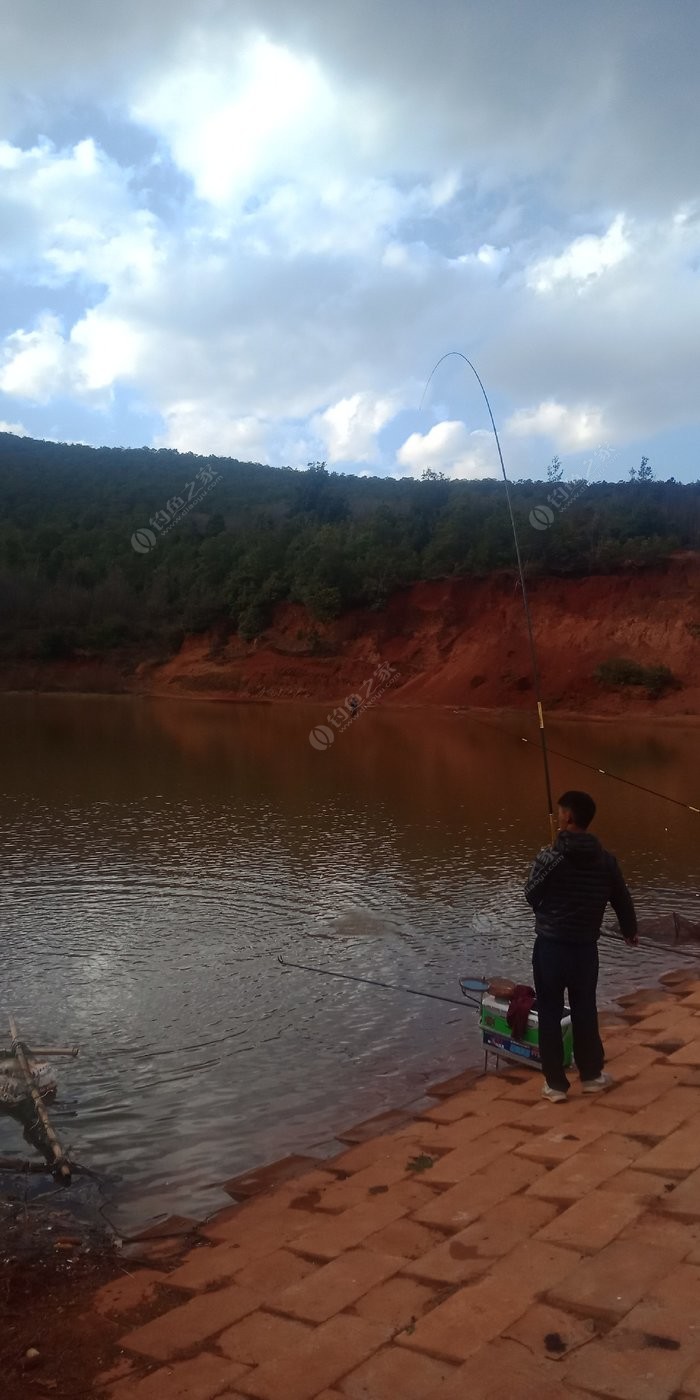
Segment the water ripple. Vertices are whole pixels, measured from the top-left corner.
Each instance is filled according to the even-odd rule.
[[[326,755],[309,750],[309,714],[284,707],[151,706],[104,699],[2,697],[0,701],[0,833],[5,861],[0,896],[3,937],[2,1002],[15,1012],[26,1037],[81,1042],[81,1058],[60,1065],[61,1115],[69,1114],[73,1153],[111,1181],[118,1221],[132,1224],[164,1209],[201,1214],[224,1200],[211,1184],[266,1159],[328,1139],[338,1127],[420,1093],[426,1081],[480,1055],[474,1015],[463,1009],[279,967],[275,956],[454,996],[460,973],[530,975],[531,917],[520,892],[527,861],[544,839],[530,753],[455,716],[370,713]],[[696,832],[637,793],[632,800],[617,786],[601,835],[619,852],[644,912],[672,909],[699,918],[694,878]],[[634,958],[622,944],[602,943],[603,996],[649,978],[674,961],[670,953]],[[667,741],[665,783],[700,783],[695,737],[674,729]],[[0,1151],[17,1151],[14,1125],[0,1119]],[[605,753],[618,746],[623,764],[627,736],[605,730]],[[644,749],[635,738],[636,775],[644,782]],[[581,732],[588,758],[602,738]],[[560,763],[562,787],[573,780]]]

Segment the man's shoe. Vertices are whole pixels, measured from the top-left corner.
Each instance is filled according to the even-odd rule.
[[[561,1103],[567,1101],[567,1091],[557,1089],[545,1084],[542,1090],[542,1097],[553,1103]]]
[[[609,1089],[613,1087],[615,1082],[613,1077],[603,1071],[597,1078],[590,1080],[582,1081],[582,1093],[598,1093]]]

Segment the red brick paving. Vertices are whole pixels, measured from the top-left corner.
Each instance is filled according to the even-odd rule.
[[[193,1359],[160,1368],[143,1378],[119,1383],[110,1393],[114,1400],[214,1400],[246,1373],[247,1368],[228,1359],[206,1352]]]
[[[656,1200],[663,1200],[668,1193],[672,1191],[678,1183],[675,1179],[668,1177],[660,1177],[650,1172],[642,1172],[634,1170],[636,1163],[632,1163],[617,1175],[601,1182],[601,1189],[636,1195],[639,1200],[649,1204]]]
[[[700,1169],[697,1169],[678,1185],[673,1182],[673,1189],[665,1192],[660,1207],[667,1213],[683,1220],[692,1221],[700,1221]]]
[[[319,1391],[332,1385],[378,1351],[390,1339],[390,1329],[368,1322],[363,1319],[340,1314],[317,1328],[302,1342],[290,1348],[282,1355],[267,1361],[245,1376],[245,1391],[259,1400],[313,1400]]]
[[[572,1361],[569,1375],[600,1395],[613,1397],[617,1400],[666,1400],[675,1395],[691,1365],[700,1361],[700,1269],[681,1264],[667,1277],[648,1290],[643,1300],[629,1312],[604,1339]]]
[[[609,1154],[616,1158],[622,1158],[631,1163],[648,1151],[649,1147],[649,1139],[645,1141],[635,1137],[610,1132],[604,1133],[602,1137],[596,1137],[591,1144],[586,1144],[583,1151],[594,1150],[600,1154]]]
[[[645,1206],[632,1194],[601,1190],[593,1191],[570,1207],[543,1228],[536,1237],[541,1240],[571,1247],[584,1254],[595,1254],[607,1245],[644,1212]]]
[[[631,1117],[625,1130],[631,1134],[658,1140],[662,1139],[680,1127],[697,1113],[697,1094],[691,1089],[680,1087],[669,1090],[662,1098],[654,1101],[652,1105],[639,1111]]]
[[[405,1261],[398,1257],[359,1249],[351,1250],[278,1294],[275,1299],[275,1310],[314,1323],[319,1323],[348,1308],[376,1285],[398,1272]]]
[[[411,1355],[397,1346],[389,1346],[371,1357],[352,1373],[339,1382],[341,1393],[350,1400],[400,1400],[424,1400],[425,1396],[439,1389],[456,1372],[453,1365],[420,1355]]]
[[[406,1259],[412,1259],[427,1253],[435,1244],[440,1243],[443,1237],[440,1231],[431,1229],[414,1220],[403,1218],[387,1226],[364,1240],[362,1247],[382,1253],[398,1255]]]
[[[581,1391],[573,1392],[566,1389],[560,1368],[547,1361],[537,1361],[517,1342],[505,1339],[498,1339],[475,1352],[464,1366],[444,1385],[426,1396],[424,1400],[566,1400],[567,1396],[577,1395],[580,1400]]]
[[[484,1342],[493,1339],[518,1318],[549,1284],[566,1277],[574,1271],[579,1257],[574,1252],[535,1241],[527,1241],[495,1264],[486,1277],[459,1290],[420,1320],[413,1331],[401,1334],[397,1340],[408,1347],[456,1361],[465,1360],[481,1347]]]
[[[311,1326],[295,1319],[280,1317],[269,1312],[257,1311],[244,1318],[217,1338],[217,1348],[228,1357],[249,1366],[257,1366],[302,1342],[311,1331]]]
[[[634,1307],[645,1295],[651,1286],[668,1274],[678,1264],[674,1254],[652,1246],[640,1244],[633,1238],[623,1241],[615,1240],[588,1259],[560,1283],[547,1290],[547,1299],[557,1305],[586,1316],[597,1317],[607,1321],[617,1321]]]
[[[404,1330],[410,1326],[439,1300],[442,1290],[440,1284],[421,1282],[413,1278],[402,1276],[395,1276],[368,1292],[353,1305],[352,1312],[369,1320],[388,1325],[396,1332]]]
[[[556,1208],[549,1203],[527,1198],[521,1195],[514,1195],[488,1211],[464,1230],[443,1240],[432,1249],[404,1267],[404,1272],[446,1283],[463,1283],[484,1273],[489,1266],[489,1260],[509,1253],[517,1243],[532,1236],[552,1219]]]
[[[203,1290],[232,1281],[250,1259],[249,1253],[239,1247],[222,1244],[217,1247],[200,1246],[191,1251],[184,1263],[169,1275],[168,1282],[173,1286],[194,1292]]]
[[[542,1303],[536,1303],[526,1312],[506,1331],[505,1336],[518,1342],[529,1350],[536,1360],[559,1360],[562,1356],[596,1338],[601,1333],[601,1323],[595,1319],[583,1318]]]
[[[420,1222],[429,1226],[436,1226],[446,1231],[457,1232],[479,1217],[492,1206],[530,1185],[542,1175],[545,1168],[509,1154],[491,1164],[484,1172],[471,1176],[449,1189],[436,1195],[415,1213],[415,1218]]]
[[[529,1194],[564,1205],[572,1204],[593,1191],[605,1181],[628,1168],[628,1161],[624,1156],[616,1157],[611,1153],[598,1152],[593,1149],[589,1151],[581,1151],[542,1176],[528,1188]]]
[[[645,1155],[636,1162],[636,1169],[652,1171],[659,1175],[673,1176],[682,1179],[700,1165],[700,1116],[696,1115],[683,1126],[659,1142]]]
[[[201,1243],[175,1266],[166,1255],[154,1270],[134,1270],[96,1295],[95,1307],[112,1318],[133,1318],[120,1347],[129,1372],[101,1393],[113,1400],[496,1400],[585,1400],[700,1400],[700,978],[668,981],[666,995],[626,997],[626,1022],[605,1032],[617,1086],[605,1095],[587,1099],[574,1087],[566,1106],[542,1102],[538,1075],[514,1067],[499,1075],[456,1077],[453,1089],[441,1085],[439,1103],[413,1120],[403,1111],[347,1131],[343,1153],[286,1182],[267,1172],[268,1189],[241,1207],[225,1211],[199,1231]],[[434,1164],[414,1175],[408,1164],[425,1153]]]
[[[254,1295],[234,1284],[225,1289],[194,1297],[184,1304],[161,1315],[145,1325],[127,1333],[122,1342],[125,1349],[158,1360],[168,1360],[203,1345],[228,1324],[253,1311],[257,1305]]]
[[[151,1301],[160,1287],[169,1282],[169,1276],[164,1272],[143,1268],[134,1273],[126,1272],[120,1277],[103,1286],[95,1296],[93,1306],[99,1314],[109,1317],[119,1317],[129,1313]]]
[[[243,1287],[255,1295],[260,1304],[270,1304],[280,1292],[314,1272],[315,1264],[285,1249],[280,1249],[253,1261],[241,1269],[236,1281]]]
[[[536,1135],[530,1134],[525,1142],[521,1143],[516,1150],[516,1155],[553,1167],[579,1152],[583,1146],[587,1146],[605,1136],[605,1129],[598,1124],[574,1123],[553,1125],[546,1131]]]
[[[425,1179],[432,1186],[450,1186],[463,1181],[468,1177],[488,1166],[492,1162],[509,1155],[523,1140],[526,1134],[509,1128],[497,1127],[472,1142],[449,1152],[435,1163]]]

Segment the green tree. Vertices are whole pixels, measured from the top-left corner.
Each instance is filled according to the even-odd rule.
[[[450,480],[429,468],[422,479],[339,476],[317,461],[300,471],[160,449],[99,449],[35,441],[0,432],[0,657],[68,654],[72,650],[123,648],[132,659],[166,655],[189,631],[215,628],[218,639],[237,626],[252,638],[269,624],[275,604],[287,598],[303,602],[316,617],[330,618],[354,606],[381,607],[396,589],[424,578],[481,575],[514,568],[513,543],[501,481]],[[524,481],[512,485],[513,505],[528,570],[558,575],[649,568],[679,549],[700,549],[700,485],[655,480],[645,459],[633,483],[593,482],[580,495],[570,491],[548,530],[532,530],[528,515],[542,500],[542,482]],[[174,499],[187,500],[188,486],[206,473],[213,483],[205,501],[179,514],[171,529],[139,552],[131,539]],[[555,458],[550,479],[555,480],[560,464]]]

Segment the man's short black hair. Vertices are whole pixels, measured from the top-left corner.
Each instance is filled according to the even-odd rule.
[[[596,805],[592,797],[585,792],[574,790],[568,790],[558,800],[558,805],[562,808],[567,809],[571,812],[576,826],[587,829],[596,814]]]

